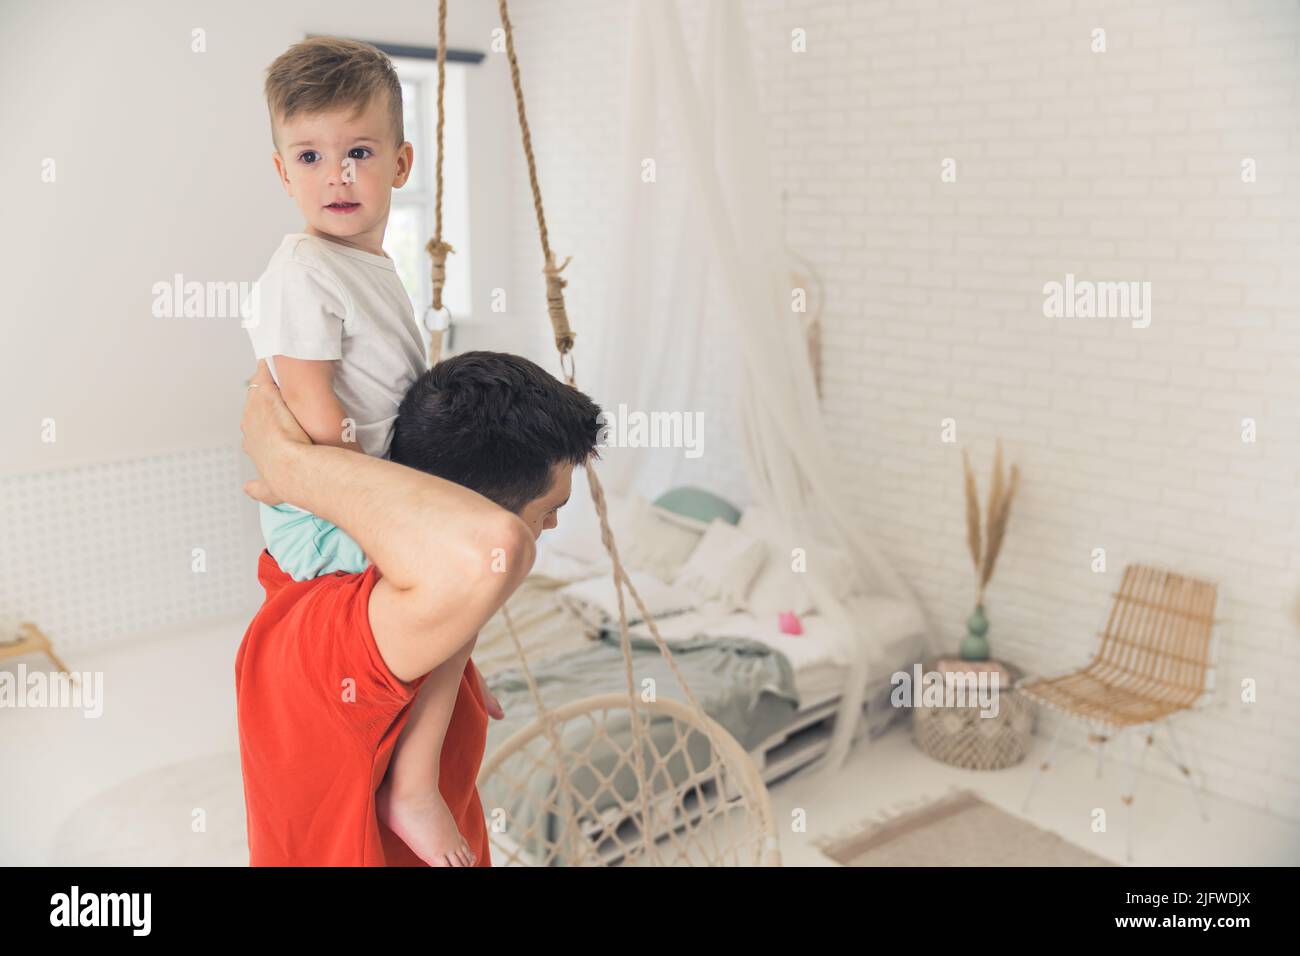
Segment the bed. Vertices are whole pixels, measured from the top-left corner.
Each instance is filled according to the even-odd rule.
[[[800,615],[802,635],[782,634],[772,607],[801,599],[786,592],[770,600],[771,577],[747,567],[734,580],[730,602],[686,574],[708,531],[691,522],[678,522],[635,494],[625,498],[609,494],[610,515],[624,562],[701,706],[742,744],[768,784],[808,767],[825,754],[835,725],[848,664],[842,636],[813,608]],[[568,534],[551,542],[543,534],[532,574],[509,601],[509,608],[546,708],[600,693],[627,692],[613,584],[598,534],[578,516]],[[924,623],[912,605],[891,598],[852,594],[843,597],[853,622],[870,620],[889,638],[881,666],[874,667],[865,687],[865,706],[854,738],[883,733],[900,712],[889,704],[891,674],[925,658]],[[489,722],[487,753],[534,720],[535,707],[504,622],[498,617],[481,631],[473,658],[506,711],[506,720]],[[634,615],[629,620],[635,678],[653,678],[665,697],[683,697],[645,624]],[[537,772],[526,801],[486,782],[479,793],[489,818],[503,810],[507,818],[535,815],[557,781]],[[629,842],[626,838],[596,849],[603,862],[617,866]],[[623,793],[636,785],[628,770],[620,781],[612,766],[601,769]],[[759,522],[742,520],[751,538],[764,540]],[[772,563],[771,541],[763,540],[764,564]],[[692,534],[663,531],[665,519]],[[589,741],[565,738],[565,747],[584,748]],[[738,580],[745,580],[744,601],[736,601]],[[596,803],[590,811],[598,815],[609,809]],[[623,726],[610,732],[628,735],[625,713]],[[593,836],[609,827],[588,826]],[[691,744],[708,750],[702,736]],[[716,552],[704,562],[720,564]],[[584,781],[568,781],[582,791]]]

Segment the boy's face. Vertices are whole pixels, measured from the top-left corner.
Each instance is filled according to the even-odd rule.
[[[531,528],[535,541],[539,538],[542,531],[555,528],[558,523],[558,510],[569,501],[571,489],[572,465],[562,462],[552,465],[552,483],[548,492],[529,502],[518,515]]]
[[[382,242],[390,210],[391,190],[403,186],[412,169],[413,147],[408,141],[397,147],[382,97],[373,97],[364,111],[354,117],[349,109],[298,116],[280,124],[274,163],[286,193],[294,198],[307,224],[304,231],[376,254],[382,254]]]

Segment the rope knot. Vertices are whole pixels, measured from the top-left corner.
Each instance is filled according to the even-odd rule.
[[[435,310],[443,309],[442,294],[446,279],[445,266],[447,254],[454,252],[454,248],[448,243],[436,238],[430,240],[425,247],[432,259],[431,272],[432,296],[432,305]]]
[[[568,353],[573,347],[576,336],[569,327],[563,292],[567,282],[560,274],[567,266],[573,257],[566,257],[563,263],[557,265],[554,253],[548,253],[543,271],[545,276],[547,293],[547,308],[553,327],[556,345],[562,355]]]

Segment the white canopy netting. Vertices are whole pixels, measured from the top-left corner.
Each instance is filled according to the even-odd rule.
[[[502,613],[538,716],[493,750],[479,772],[478,789],[493,810],[492,841],[503,863],[528,865],[637,863],[780,864],[778,830],[758,767],[694,695],[619,556],[603,488],[651,496],[683,483],[702,484],[738,457],[750,500],[774,523],[826,625],[837,635],[844,674],[837,723],[822,767],[832,771],[843,763],[861,720],[865,686],[886,665],[887,624],[867,614],[849,615],[850,594],[893,596],[925,618],[912,592],[862,531],[853,528],[833,460],[797,315],[791,316],[789,258],[783,248],[747,35],[737,0],[707,5],[697,83],[675,3],[636,0],[631,35],[623,207],[606,270],[611,279],[607,321],[594,335],[595,375],[581,384],[608,411],[692,413],[714,405],[702,456],[685,455],[686,447],[605,447],[601,478],[590,461],[574,484],[587,483],[615,584],[626,693],[593,696],[548,707],[507,608]],[[546,277],[547,308],[566,383],[577,386],[560,263],[550,244],[506,0],[498,0]],[[632,605],[644,620],[685,701],[636,693],[629,626]],[[848,591],[829,569],[831,550],[847,556]],[[430,243],[435,290],[440,278],[440,231]],[[430,361],[437,361],[439,339],[430,338]],[[439,0],[440,50],[446,3]]]
[[[915,594],[872,541],[870,530],[854,523],[824,423],[799,316],[792,311],[792,258],[785,245],[748,32],[739,0],[721,0],[686,11],[703,21],[698,30],[684,31],[676,2],[635,0],[630,44],[626,142],[620,173],[625,186],[611,252],[605,325],[589,337],[599,361],[585,363],[584,389],[612,416],[621,409],[690,413],[705,409],[703,455],[689,458],[681,448],[609,447],[602,449],[601,481],[608,490],[654,497],[672,487],[695,484],[718,492],[738,458],[749,499],[778,521],[791,550],[804,549],[807,583],[817,608],[843,641],[842,654],[848,661],[835,731],[821,768],[837,769],[846,757],[864,705],[864,687],[899,662],[883,660],[881,622],[852,618],[818,559],[820,548],[835,547],[851,556],[859,594],[892,596],[913,605],[926,621]]]

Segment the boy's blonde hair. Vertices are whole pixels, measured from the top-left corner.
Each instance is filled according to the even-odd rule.
[[[278,150],[279,125],[299,115],[323,112],[351,107],[359,114],[375,95],[386,97],[391,127],[399,147],[404,140],[402,93],[400,81],[390,59],[374,45],[349,39],[321,36],[296,43],[274,61],[267,70],[265,93],[271,119],[273,142]]]

